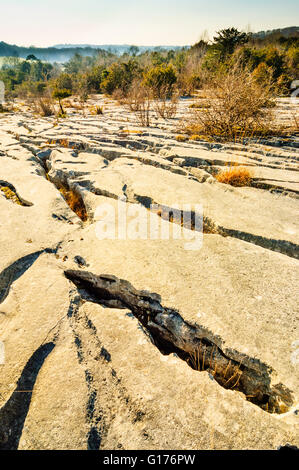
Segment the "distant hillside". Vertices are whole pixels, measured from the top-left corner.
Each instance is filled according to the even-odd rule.
[[[38,59],[50,62],[66,62],[77,53],[83,56],[93,56],[100,52],[104,55],[111,53],[119,55],[129,51],[132,46],[128,45],[105,45],[101,46],[91,45],[59,45],[47,48],[27,47],[22,47],[15,45],[11,45],[4,42],[0,42],[0,57],[14,57],[25,58],[31,54],[35,55]],[[152,46],[138,46],[139,52],[143,52],[147,50],[155,50],[162,49],[166,50],[175,49],[181,49],[181,46],[162,46],[158,47]]]
[[[83,56],[93,56],[99,53],[103,55],[112,54],[121,55],[129,52],[132,47],[137,47],[126,44],[121,45],[113,44],[96,45],[88,44],[60,44],[50,47],[44,48],[32,47],[23,47],[15,45],[11,45],[4,42],[0,42],[0,57],[14,57],[25,58],[29,55],[32,54],[42,61],[65,63],[77,53]],[[266,39],[267,40],[275,39],[280,36],[287,38],[291,36],[299,37],[299,26],[293,26],[284,28],[262,31],[253,34],[253,36],[258,41]],[[138,46],[138,52],[142,53],[148,50],[150,51],[161,50],[178,50],[184,48],[180,46],[168,46],[162,45],[160,46]],[[185,46],[185,48],[189,48],[189,46]]]
[[[261,39],[271,35],[277,35],[285,37],[295,36],[299,35],[299,27],[297,26],[293,26],[291,27],[282,28],[264,31],[260,31],[256,33],[253,34],[254,37],[261,38]]]
[[[65,62],[69,60],[75,53],[79,53],[83,56],[92,56],[97,54],[101,49],[95,49],[91,47],[83,47],[85,48],[75,47],[58,48],[52,47],[46,48],[26,47],[22,47],[8,44],[4,42],[0,42],[0,57],[16,57],[25,58],[31,54],[35,55],[39,59],[44,61],[53,62]],[[107,51],[102,50],[102,54]]]
[[[94,49],[99,49],[112,52],[118,55],[129,52],[132,45],[126,44],[121,45],[115,44],[94,45],[90,44],[60,44],[52,46],[58,49],[75,48],[73,47],[80,48],[86,48],[86,47]],[[158,50],[178,50],[183,48],[181,47],[190,47],[188,46],[180,46],[170,45],[168,46],[163,45],[159,46],[132,46],[137,47],[140,53],[147,51]]]

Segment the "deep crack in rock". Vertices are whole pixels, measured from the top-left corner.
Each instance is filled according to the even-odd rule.
[[[199,325],[187,323],[177,311],[162,306],[160,295],[144,291],[137,291],[129,282],[110,275],[95,275],[89,272],[69,270],[65,272],[65,276],[77,286],[82,297],[86,300],[113,308],[128,308],[148,332],[154,345],[165,355],[175,353],[191,367],[196,370],[209,372],[218,383],[226,389],[242,392],[247,400],[259,406],[264,410],[273,413],[283,413],[289,410],[293,403],[292,392],[281,383],[271,386],[271,377],[272,369],[265,364],[246,355],[231,351],[221,349],[222,341],[205,328]]]

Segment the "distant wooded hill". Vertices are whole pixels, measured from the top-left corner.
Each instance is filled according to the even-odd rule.
[[[99,53],[103,55],[111,54],[121,55],[125,53],[142,53],[147,50],[151,51],[156,50],[178,50],[183,48],[180,46],[139,46],[121,45],[83,45],[61,44],[46,48],[30,47],[22,47],[15,45],[11,45],[4,42],[0,42],[0,57],[14,57],[25,58],[30,55],[34,55],[38,59],[49,62],[66,62],[77,53],[83,56],[93,56]],[[299,26],[293,26],[284,28],[258,32],[253,34],[253,37],[261,40],[271,38],[281,37],[299,36]],[[190,46],[184,46],[187,48]]]
[[[100,50],[89,47],[79,48],[81,47],[70,47],[60,48],[50,47],[46,48],[28,47],[22,47],[8,44],[4,42],[0,42],[0,57],[16,57],[25,58],[29,55],[33,55],[37,58],[43,61],[54,62],[66,62],[77,53],[83,56],[92,56],[97,54]],[[105,53],[104,49],[102,52]]]
[[[52,46],[59,49],[72,48],[86,48],[86,47],[94,49],[98,49],[108,51],[117,54],[121,54],[129,52],[133,48],[137,48],[138,52],[142,53],[146,51],[159,50],[178,50],[184,47],[191,47],[189,46],[179,46],[171,45],[167,46],[163,45],[157,46],[134,46],[126,44],[121,45],[111,44],[98,45],[88,44],[60,44]]]
[[[286,37],[295,36],[299,35],[299,26],[291,26],[293,27],[289,27],[278,29],[269,30],[265,31],[261,31],[253,34],[254,37],[263,38],[267,36],[275,35],[280,36]]]
[[[77,53],[83,56],[93,56],[99,53],[105,55],[112,53],[118,55],[125,53],[129,53],[133,49],[133,53],[140,52],[144,52],[147,50],[157,50],[161,49],[166,50],[174,49],[176,50],[182,48],[179,46],[161,46],[157,47],[153,46],[141,46],[136,49],[134,46],[126,45],[104,45],[100,46],[92,45],[59,45],[47,48],[29,47],[22,47],[15,45],[11,45],[4,42],[0,42],[0,57],[14,57],[25,58],[30,55],[33,55],[37,58],[43,61],[54,62],[66,62]]]

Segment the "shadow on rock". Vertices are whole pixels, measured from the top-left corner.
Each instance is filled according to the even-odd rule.
[[[39,347],[31,357],[25,366],[19,379],[15,390],[7,402],[0,410],[0,450],[16,450],[18,447],[24,424],[29,408],[31,401],[33,388],[40,370],[45,360],[55,346],[54,342],[50,342]]]

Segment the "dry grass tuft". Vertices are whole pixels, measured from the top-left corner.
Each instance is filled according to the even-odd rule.
[[[202,135],[199,135],[195,134],[190,136],[190,140],[195,141],[207,140],[206,139],[206,137]]]
[[[188,140],[188,137],[183,135],[177,135],[176,138],[177,141],[180,142],[184,142]]]
[[[39,98],[36,103],[36,107],[37,111],[40,115],[44,117],[48,117],[54,115],[55,113],[54,105],[52,100],[49,98]]]
[[[99,106],[93,106],[89,108],[90,114],[93,115],[102,115],[104,114],[103,107]]]
[[[215,177],[218,182],[231,185],[236,187],[249,186],[251,185],[252,177],[252,172],[248,168],[237,166],[233,166],[219,172]]]
[[[188,107],[191,109],[207,109],[211,107],[210,104],[205,101],[202,100],[202,102],[193,103]]]
[[[120,134],[125,134],[130,135],[128,134],[138,135],[142,135],[143,133],[143,132],[139,130],[123,129],[120,132]]]
[[[81,196],[77,193],[71,190],[64,187],[59,188],[59,190],[62,195],[69,206],[73,212],[75,212],[82,221],[87,221],[88,217],[88,215],[84,204]]]
[[[6,187],[0,187],[1,192],[3,193],[6,198],[7,199],[11,200],[16,203],[20,205],[22,204],[19,201],[19,200],[15,194],[10,188]]]
[[[0,190],[4,195],[6,199],[11,200],[15,203],[22,206],[23,204],[22,202],[14,191],[12,191],[9,187],[5,186],[0,186]]]

